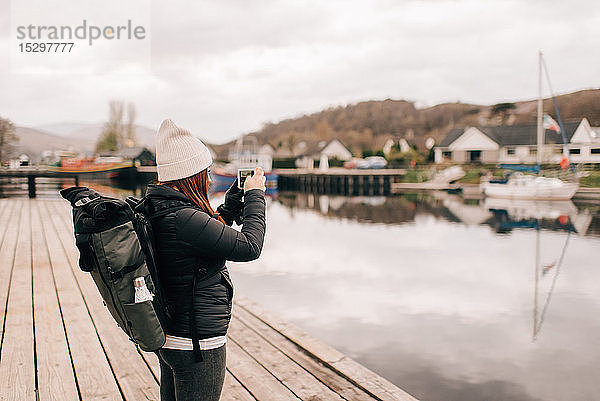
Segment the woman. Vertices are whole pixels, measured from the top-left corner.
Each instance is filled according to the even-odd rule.
[[[225,347],[227,330],[231,314],[233,287],[225,264],[225,260],[248,261],[258,258],[262,249],[265,230],[265,178],[261,168],[256,168],[254,176],[246,178],[243,190],[237,188],[237,182],[227,191],[224,204],[213,210],[208,201],[208,188],[211,182],[209,171],[213,159],[206,147],[188,131],[167,120],[162,122],[157,134],[156,152],[158,184],[148,185],[147,196],[150,216],[155,234],[159,274],[168,302],[168,308],[172,315],[167,330],[167,342],[158,352],[161,371],[161,401],[219,400],[224,379],[226,355]],[[229,227],[234,220],[242,223],[241,232]]]

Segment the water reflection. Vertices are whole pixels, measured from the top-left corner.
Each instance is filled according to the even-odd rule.
[[[573,230],[579,234],[599,236],[600,232],[600,205],[577,205],[571,201],[550,201],[495,199],[491,198],[467,201],[460,196],[441,192],[435,192],[431,194],[407,194],[395,197],[373,196],[336,196],[289,192],[281,192],[278,197],[279,202],[289,208],[292,214],[298,209],[309,209],[331,218],[345,218],[362,222],[392,224],[400,224],[412,222],[418,214],[425,214],[443,218],[449,221],[470,225],[488,225],[497,233],[509,233],[515,228],[534,228],[538,226],[544,229],[563,231]]]
[[[588,400],[596,398],[598,387],[595,373],[600,360],[597,344],[600,339],[600,295],[596,289],[600,274],[595,256],[600,254],[598,235],[598,206],[567,203],[504,204],[466,201],[446,194],[372,198],[323,196],[282,192],[268,210],[268,230],[263,256],[252,264],[231,264],[233,278],[239,291],[344,352],[423,400]]]

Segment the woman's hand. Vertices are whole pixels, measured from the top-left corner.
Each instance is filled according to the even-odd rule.
[[[244,183],[244,191],[246,192],[252,189],[260,189],[266,192],[266,188],[265,184],[266,180],[262,167],[255,167],[254,173],[251,177],[247,177]]]

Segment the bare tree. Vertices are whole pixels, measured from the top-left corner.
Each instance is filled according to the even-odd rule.
[[[122,145],[124,136],[124,128],[123,124],[124,106],[122,102],[118,101],[111,101],[109,104],[109,120],[104,125],[103,131],[96,145],[96,152],[109,151],[118,151]]]
[[[19,139],[15,132],[15,126],[9,119],[5,119],[0,117],[0,167],[6,160],[7,162],[14,151],[14,143],[18,141]]]
[[[128,119],[126,127],[125,140],[125,147],[133,147],[137,145],[137,139],[135,123],[136,113],[136,109],[134,103],[128,103]]]

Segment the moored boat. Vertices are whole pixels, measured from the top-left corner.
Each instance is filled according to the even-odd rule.
[[[489,197],[516,199],[536,199],[559,200],[568,200],[572,198],[577,191],[579,186],[577,182],[565,182],[557,178],[552,178],[515,173],[505,180],[492,180],[482,184],[482,190],[485,195]]]
[[[570,200],[579,188],[579,182],[566,182],[559,179],[540,176],[526,175],[519,172],[514,174],[503,180],[492,180],[482,183],[480,187],[485,196],[492,197],[516,199]],[[543,114],[542,99],[542,73],[543,59],[541,51],[539,57],[539,92],[537,106],[537,166],[514,166],[509,168],[524,171],[535,171],[539,173],[542,163],[542,146],[544,142],[545,129],[553,130],[561,133],[565,144],[563,155],[560,165],[564,169],[569,168],[568,150],[566,146],[566,139],[564,129],[556,103],[554,102],[558,123],[549,116]]]

